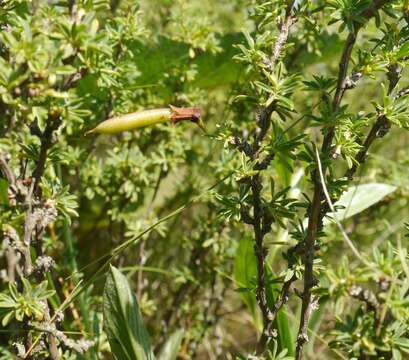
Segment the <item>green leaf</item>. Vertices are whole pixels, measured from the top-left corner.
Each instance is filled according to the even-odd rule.
[[[14,314],[14,311],[10,311],[3,317],[2,322],[2,326],[5,327],[6,327],[13,318]]]
[[[398,59],[401,59],[408,56],[409,54],[409,42],[405,42],[400,48],[397,52],[396,55]]]
[[[137,360],[154,359],[150,346],[149,336],[144,326],[136,298],[128,283],[127,279],[119,270],[111,266],[106,280],[103,298],[104,326],[114,357],[119,360]]]
[[[392,353],[393,357],[394,360],[400,360],[402,359],[401,352],[400,354],[399,350],[395,349],[392,349]]]
[[[336,206],[344,206],[345,208],[336,211],[336,215],[339,220],[343,220],[351,217],[365,210],[380,201],[385,197],[395,191],[397,187],[392,185],[381,183],[369,183],[350,187],[341,197],[339,201],[334,204]],[[334,213],[330,213],[329,215],[334,215]]]
[[[7,205],[9,204],[8,191],[8,183],[6,179],[0,178],[0,205]]]
[[[180,329],[176,331],[175,331],[166,342],[163,347],[158,357],[159,360],[175,360],[179,351],[182,340],[184,336],[184,330]]]
[[[241,240],[235,256],[234,278],[242,287],[249,288],[254,288],[254,280],[257,276],[257,264],[255,255],[253,242],[251,238],[246,237]],[[255,327],[260,331],[262,331],[262,324],[259,313],[257,311],[257,304],[255,294],[249,291],[245,292],[240,292],[240,296],[242,300],[247,306],[252,314]]]
[[[60,66],[53,69],[56,74],[59,75],[69,75],[74,73],[77,71],[76,68],[70,65],[63,65],[65,66]]]
[[[394,343],[398,346],[402,348],[409,349],[409,339],[401,337],[402,338],[399,338],[395,340],[394,339]]]

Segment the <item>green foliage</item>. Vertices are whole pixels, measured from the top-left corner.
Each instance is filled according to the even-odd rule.
[[[394,250],[390,244],[384,254],[376,249],[373,251],[372,266],[352,270],[345,258],[337,274],[328,271],[330,283],[329,292],[336,300],[336,313],[341,314],[349,304],[348,298],[363,302],[353,312],[344,319],[337,317],[337,323],[333,332],[334,338],[330,345],[346,351],[350,357],[369,356],[378,356],[378,354],[393,354],[393,358],[404,358],[408,355],[407,335],[407,324],[408,318],[406,289],[407,275],[401,268],[407,268],[406,261],[406,252],[399,254],[403,249]],[[376,295],[370,290],[379,286],[378,292]],[[363,284],[362,286],[353,285],[358,283]],[[384,321],[386,325],[381,325]]]
[[[328,23],[330,24],[338,22],[341,22],[340,31],[342,31],[346,28],[351,32],[355,32],[355,27],[357,23],[363,24],[365,22],[365,18],[361,14],[370,4],[370,0],[360,0],[356,1],[350,0],[336,0],[328,2],[329,7],[334,9],[333,19]]]
[[[0,0],[0,313],[5,331],[0,333],[0,358],[103,359],[249,358],[286,360],[301,356],[300,347],[308,359],[403,359],[408,357],[408,214],[409,184],[407,173],[408,113],[409,1],[334,0],[274,1],[232,0],[74,0]],[[112,116],[163,106],[200,107],[207,135],[188,122],[168,123],[113,135],[83,136],[86,131]],[[303,331],[301,311],[310,323]],[[333,213],[326,197],[326,191],[337,212]],[[341,233],[331,219],[341,220]]]
[[[151,352],[148,334],[143,323],[136,298],[131,289],[125,276],[119,272],[116,268],[111,266],[107,278],[104,291],[104,326],[114,357],[120,360],[125,359],[136,359],[140,360],[153,359],[153,355]]]
[[[11,283],[9,285],[8,292],[0,294],[0,307],[2,315],[2,324],[5,328],[14,318],[17,322],[22,322],[26,319],[30,319],[40,321],[43,319],[44,313],[42,302],[54,295],[55,291],[51,290],[47,290],[47,280],[37,285],[32,286],[26,278],[21,278],[23,288],[21,292],[19,292],[15,285]]]
[[[408,109],[407,100],[407,96],[400,96],[396,98],[392,98],[388,95],[384,85],[382,83],[382,98],[383,102],[382,105],[378,104],[375,104],[376,109],[378,116],[384,116],[388,120],[394,124],[400,127],[405,128],[409,127]]]

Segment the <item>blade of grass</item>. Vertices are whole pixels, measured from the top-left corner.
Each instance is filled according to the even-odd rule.
[[[170,271],[165,270],[160,268],[145,266],[136,266],[124,267],[120,268],[121,273],[122,272],[127,272],[128,276],[132,276],[134,274],[138,271],[148,272],[160,274],[171,277],[175,275]]]

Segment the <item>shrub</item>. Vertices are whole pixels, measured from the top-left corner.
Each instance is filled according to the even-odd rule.
[[[408,189],[407,175],[408,79],[405,70],[409,57],[409,1],[363,0],[250,1],[86,0],[54,1],[0,0],[0,232],[2,236],[0,314],[4,331],[0,333],[2,358],[50,359],[171,359],[180,358],[325,359],[404,359],[409,352],[408,261],[407,247]],[[84,134],[108,118],[144,110],[169,107],[199,108],[207,129],[205,133],[188,121],[163,123],[111,134]],[[170,119],[174,108],[162,112]],[[191,120],[198,122],[196,109]]]

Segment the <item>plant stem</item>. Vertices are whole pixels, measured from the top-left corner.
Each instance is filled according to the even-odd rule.
[[[267,250],[263,244],[265,235],[269,232],[273,220],[268,217],[263,208],[261,192],[263,187],[259,172],[249,179],[248,183],[250,187],[252,194],[253,216],[250,216],[247,209],[241,209],[243,217],[243,221],[253,226],[255,245],[254,246],[257,263],[257,278],[256,299],[262,315],[263,327],[263,331],[257,344],[256,351],[257,354],[262,354],[266,349],[268,342],[273,336],[272,328],[274,320],[280,308],[287,300],[290,286],[292,282],[284,285],[281,293],[271,310],[267,303],[265,277],[265,273]],[[257,117],[257,122],[258,130],[254,135],[254,140],[252,146],[245,140],[240,140],[237,136],[234,141],[234,145],[253,161],[256,160],[254,170],[260,171],[266,169],[274,157],[272,154],[261,160],[259,151],[261,146],[261,142],[266,138],[271,122],[271,116],[275,109],[274,101],[270,106],[261,108]],[[284,19],[278,23],[279,33],[273,46],[271,58],[269,59],[268,68],[270,72],[272,72],[278,60],[287,41],[290,29],[296,20],[292,13],[295,0],[290,0],[286,7]]]
[[[296,348],[296,360],[301,360],[303,357],[303,346],[308,340],[307,329],[308,331],[308,323],[312,308],[312,296],[311,291],[317,282],[313,273],[313,264],[315,256],[315,250],[317,235],[322,227],[322,221],[328,210],[328,206],[325,202],[322,186],[318,172],[315,169],[312,173],[312,182],[314,185],[314,191],[313,200],[308,212],[308,225],[307,234],[305,239],[304,266],[304,289],[302,295],[302,302],[301,315]],[[354,23],[354,29],[349,34],[346,40],[340,62],[336,91],[333,99],[332,106],[334,112],[338,110],[341,101],[344,94],[347,89],[345,83],[353,47],[356,41],[357,35],[364,24],[360,23]],[[335,126],[331,126],[328,130],[323,140],[321,151],[323,155],[329,157],[333,140],[335,133]],[[376,0],[360,15],[367,20],[374,16],[379,9],[389,1],[386,0]],[[326,169],[324,165],[321,172],[325,175]]]

